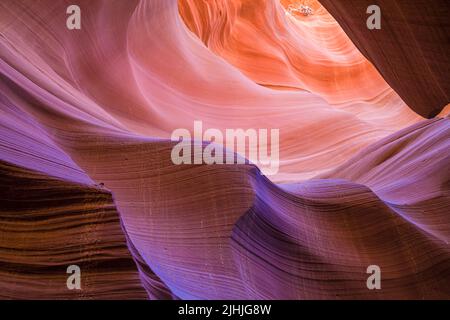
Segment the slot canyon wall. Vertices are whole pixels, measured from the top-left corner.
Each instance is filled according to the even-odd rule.
[[[382,8],[382,30],[368,30],[366,26],[368,0],[299,1],[255,0],[76,0],[81,10],[81,30],[70,30],[66,27],[68,0],[2,0],[0,6],[0,299],[450,299],[450,197],[449,40],[448,1],[372,1]],[[257,164],[248,162],[233,165],[173,164],[171,132],[182,127],[190,132],[195,120],[222,133],[228,129],[279,129],[279,169],[276,175],[264,176]],[[382,290],[367,290],[367,266],[376,264],[382,269]],[[68,265],[81,267],[81,290],[67,290]],[[313,15],[290,13],[289,7],[301,3],[313,9]]]

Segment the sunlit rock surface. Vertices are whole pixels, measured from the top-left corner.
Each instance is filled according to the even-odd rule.
[[[3,190],[0,199],[0,298],[253,299],[417,299],[450,298],[450,237],[449,204],[450,121],[447,107],[437,119],[425,120],[420,116],[430,116],[407,99],[380,67],[387,59],[368,61],[353,43],[359,44],[317,1],[308,1],[312,14],[288,14],[292,1],[218,0],[78,1],[82,12],[82,29],[70,31],[66,28],[66,1],[6,1],[0,2],[0,183]],[[277,175],[263,176],[256,165],[173,165],[171,132],[179,127],[191,130],[195,120],[202,120],[206,128],[280,129],[280,169]],[[74,263],[81,267],[83,291],[66,290],[66,267]],[[382,290],[367,290],[367,267],[374,264],[382,267]],[[429,110],[440,110],[430,98]]]

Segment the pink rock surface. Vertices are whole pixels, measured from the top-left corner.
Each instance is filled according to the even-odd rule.
[[[119,1],[78,1],[82,12],[82,29],[70,31],[65,26],[67,1],[6,1],[0,2],[0,113],[0,139],[1,181],[8,192],[1,198],[0,227],[6,231],[1,238],[0,261],[9,268],[0,270],[0,290],[6,298],[33,298],[32,291],[56,279],[46,292],[48,297],[77,298],[142,298],[144,288],[150,299],[413,299],[450,298],[449,164],[450,123],[447,117],[425,120],[413,112],[363,57],[335,21],[317,2],[312,2],[315,14],[307,17],[285,15],[286,1],[201,1],[185,0]],[[171,132],[179,127],[192,130],[194,121],[200,119],[207,128],[251,128],[280,129],[280,170],[276,176],[264,177],[256,165],[173,165]],[[63,265],[81,262],[94,265],[88,293],[65,293]],[[383,291],[366,289],[367,265],[378,264],[383,270]],[[75,244],[78,254],[58,260],[58,252],[72,252],[64,245],[76,231],[90,235]],[[16,268],[13,253],[21,248],[26,269]],[[65,222],[50,230],[56,212],[64,212]],[[30,271],[47,274],[47,282],[34,283]],[[37,246],[27,231],[35,227],[42,242]],[[85,221],[85,227],[71,228],[75,220]],[[39,250],[42,261],[30,253]],[[47,259],[58,267],[48,267]]]

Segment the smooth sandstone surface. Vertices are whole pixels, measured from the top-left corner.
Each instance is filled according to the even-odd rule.
[[[65,26],[67,1],[0,1],[0,182],[2,190],[0,198],[0,298],[235,299],[450,299],[450,178],[450,121],[447,108],[436,119],[424,120],[395,86],[364,57],[335,19],[317,1],[309,1],[315,14],[307,17],[285,15],[290,1],[216,0],[79,1],[82,12],[82,30],[69,31]],[[280,172],[274,176],[263,176],[256,165],[174,165],[170,155],[175,142],[169,141],[172,130],[180,128],[192,129],[194,120],[202,120],[206,127],[222,130],[229,128],[280,128]],[[72,263],[81,265],[83,291],[67,291],[65,268]],[[366,268],[373,264],[381,266],[383,291],[366,289]]]

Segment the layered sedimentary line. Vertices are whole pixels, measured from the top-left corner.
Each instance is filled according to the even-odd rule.
[[[236,224],[233,230],[233,237],[236,260],[248,289],[255,297],[299,299],[379,299],[449,299],[450,238],[448,213],[450,201],[448,165],[450,161],[448,146],[450,135],[450,119],[438,119],[421,123],[389,137],[368,148],[326,177],[297,184],[274,186],[261,176],[253,183],[256,195],[253,206]],[[365,288],[363,270],[369,264],[379,265],[384,272],[383,291],[371,292]],[[363,177],[372,179],[368,183],[377,194],[367,187],[352,181],[363,181]],[[395,162],[395,168],[388,169]]]
[[[179,13],[189,29],[212,51],[237,68],[256,83],[273,88],[306,90],[322,97],[330,104],[336,108],[347,110],[363,118],[368,110],[385,109],[388,104],[391,112],[396,111],[404,117],[408,116],[407,107],[389,86],[371,63],[362,55],[336,21],[318,1],[280,1],[272,0],[242,1],[238,0],[224,1],[199,2],[194,0],[179,0]],[[314,14],[309,16],[291,14],[287,8],[304,3],[313,9]],[[371,120],[375,120],[375,114],[371,113]]]
[[[448,214],[450,203],[450,174],[446,167],[450,162],[449,144],[450,138],[450,118],[435,119],[418,123],[374,144],[367,148],[334,171],[321,176],[319,178],[339,178],[367,185],[387,204],[396,212],[425,232],[448,244],[450,237],[450,220]]]
[[[420,1],[382,1],[377,3],[381,10],[380,18],[382,25],[380,30],[370,30],[366,24],[368,18],[367,9],[374,4],[367,0],[340,1],[294,0],[219,1],[201,2],[194,0],[179,0],[180,13],[187,26],[209,48],[235,66],[257,83],[273,88],[295,88],[317,93],[333,104],[357,100],[362,104],[369,102],[373,107],[381,102],[375,97],[390,89],[385,80],[417,114],[430,118],[435,116],[450,102],[450,91],[448,73],[450,50],[448,14],[450,7],[446,0]],[[312,9],[313,15],[293,14],[288,8],[306,5]],[[393,101],[399,98],[395,94],[389,98]]]
[[[121,226],[120,215],[117,211],[110,191],[104,188],[101,182],[97,184],[55,143],[45,127],[7,98],[5,89],[0,97],[1,112],[0,127],[0,144],[2,167],[1,173],[2,191],[0,216],[2,252],[0,260],[2,267],[1,286],[3,299],[171,299],[171,293],[152,271],[146,266],[140,266],[138,253],[133,255],[127,250],[133,250],[132,244],[126,241],[126,232]],[[70,275],[65,272],[70,265],[77,265],[81,271],[81,291],[68,289],[66,281]],[[29,103],[37,102],[29,98]]]
[[[104,159],[84,157],[88,163],[111,161],[107,167],[92,174],[101,178],[116,193],[127,233],[136,249],[135,256],[154,268],[163,281],[182,298],[208,298],[239,297],[267,299],[272,298],[438,298],[448,297],[449,252],[448,247],[448,233],[439,239],[423,231],[424,220],[419,226],[396,214],[365,186],[341,180],[320,180],[285,186],[281,189],[262,176],[254,166],[174,166],[169,163],[171,147],[162,142],[146,145],[129,143],[125,149],[123,142],[117,145],[117,151],[134,159],[120,173],[114,163],[121,164],[121,157],[116,158],[112,142],[108,154],[99,149]],[[386,144],[401,153],[406,140],[428,150],[427,166],[444,173],[448,163],[448,154],[442,159],[440,148],[448,142],[449,128],[448,118],[421,124],[387,139],[372,149],[384,154],[382,165],[399,157],[389,149],[384,151],[380,146]],[[445,200],[448,206],[448,176],[442,176],[438,179],[433,175],[427,181],[428,189],[422,191],[421,196],[430,200],[421,211],[430,209],[427,226],[445,230],[449,224],[441,218],[448,208],[432,205],[436,188],[443,188]],[[382,292],[370,292],[364,287],[365,265],[376,262],[382,267],[385,285]],[[418,168],[423,159],[418,158],[415,164],[400,162],[397,176],[386,171],[384,179],[392,178],[391,185],[401,175],[406,182],[411,175],[409,165]],[[42,191],[42,186],[35,187],[32,178],[27,175],[24,181],[28,191],[20,190],[21,182],[13,189],[21,198],[30,200],[30,190],[37,189]],[[42,202],[48,215],[56,214],[42,196],[28,204],[34,212]],[[83,204],[85,209],[103,207],[89,197]],[[406,185],[405,194],[414,189],[414,181]],[[11,186],[12,182],[5,177],[4,186]],[[420,150],[410,145],[407,153]],[[417,206],[415,198],[411,197],[410,206]],[[151,282],[153,278],[140,274],[145,280]],[[200,202],[195,200],[198,196],[207,198]],[[8,194],[6,199],[16,199],[14,195]],[[70,256],[70,246],[63,249]],[[57,191],[65,194],[58,183]],[[15,182],[22,174],[14,174]],[[43,180],[51,189],[51,181]],[[97,233],[91,240],[101,238]],[[10,206],[17,210],[17,202]],[[8,166],[6,172],[15,172]],[[26,219],[27,215],[20,214],[21,219]],[[6,217],[10,218],[7,204]],[[107,220],[105,213],[101,220]]]
[[[359,183],[337,180],[338,173],[331,175],[328,180],[310,181],[280,188],[261,176],[256,167],[250,165],[222,166],[173,166],[170,155],[173,143],[162,141],[141,141],[130,138],[121,140],[88,138],[82,144],[87,147],[70,150],[71,155],[94,180],[104,182],[113,192],[128,236],[142,259],[177,297],[185,299],[252,298],[266,299],[273,298],[341,298],[345,299],[358,298],[448,298],[449,268],[448,223],[444,218],[448,208],[448,175],[429,175],[429,169],[444,173],[448,163],[448,150],[443,148],[448,144],[449,126],[448,118],[422,123],[379,142],[376,148],[378,161],[372,162],[372,152],[366,152],[368,165],[379,173],[384,185],[391,187],[399,182],[403,195],[390,192],[389,204],[384,203],[382,193],[378,196],[367,187]],[[382,291],[369,291],[365,286],[365,268],[371,264],[377,264],[384,270],[385,284]],[[401,201],[406,208],[400,215],[389,207],[394,200]],[[417,179],[426,181],[426,188],[420,188],[420,200],[414,195]],[[396,171],[382,170],[379,166],[388,165],[397,161]],[[416,152],[422,155],[403,162],[398,159]],[[370,172],[362,156],[359,165],[366,172]],[[421,212],[425,219],[418,220],[413,211]],[[92,154],[90,146],[95,146],[96,154]]]
[[[191,128],[195,120],[202,120],[206,127],[222,130],[229,128],[251,128],[280,129],[280,174],[272,177],[273,181],[296,181],[309,178],[336,167],[364,147],[419,120],[395,94],[345,36],[338,25],[324,14],[312,17],[319,23],[297,22],[287,17],[282,6],[272,1],[260,8],[250,2],[223,2],[222,6],[239,6],[236,26],[245,25],[244,32],[236,29],[237,34],[252,39],[253,52],[267,52],[269,44],[264,39],[269,37],[270,47],[276,48],[270,60],[253,58],[258,70],[272,69],[271,65],[282,60],[286,68],[276,68],[284,78],[296,69],[295,81],[308,69],[303,82],[311,85],[310,91],[280,91],[262,87],[248,74],[244,74],[241,67],[229,63],[205,46],[188,29],[180,16],[177,1],[120,1],[116,3],[100,2],[103,6],[92,6],[90,1],[80,1],[84,19],[83,29],[72,32],[65,27],[65,5],[57,1],[45,6],[24,2],[2,2],[2,73],[11,82],[7,86],[17,86],[10,95],[31,95],[36,101],[32,105],[20,101],[20,97],[13,99],[41,122],[36,105],[57,117],[64,115],[79,121],[150,137],[168,138],[173,130],[180,128]],[[320,35],[321,24],[328,33],[338,34],[338,43]],[[265,32],[280,31],[276,28],[282,28],[286,37],[260,36]],[[263,20],[254,26],[251,11]],[[331,98],[336,92],[346,92],[342,97]],[[48,20],[49,11],[61,13]],[[266,24],[272,29],[256,29]],[[318,84],[314,79],[314,74],[320,75]],[[201,7],[199,3],[193,3],[191,8]],[[277,24],[273,25],[274,16],[279,17]],[[225,24],[232,24],[231,18],[227,18]],[[58,124],[51,123],[51,127],[58,128]],[[241,56],[237,46],[236,57]],[[79,44],[83,44],[83,50],[79,50]],[[326,47],[321,54],[320,46]],[[286,60],[286,55],[295,57]],[[268,14],[261,17],[261,11]],[[337,104],[328,103],[334,99]],[[282,83],[276,80],[269,83]]]
[[[418,123],[393,135],[388,134],[418,121],[399,100],[393,104],[389,92],[374,99],[390,101],[371,109],[366,103],[362,113],[357,104],[349,103],[339,110],[316,94],[305,92],[285,92],[265,88],[212,52],[184,26],[175,0],[101,2],[81,1],[86,32],[67,33],[65,29],[65,3],[1,2],[1,62],[1,153],[2,159],[28,169],[5,164],[2,183],[8,188],[18,179],[18,189],[7,188],[4,217],[8,248],[3,254],[10,279],[21,263],[44,270],[67,262],[66,255],[88,266],[88,297],[116,295],[118,290],[128,297],[142,294],[141,282],[150,297],[191,299],[286,298],[345,298],[449,298],[448,168],[449,119],[443,119]],[[286,185],[277,185],[266,179],[254,165],[174,165],[170,156],[174,144],[165,136],[175,128],[190,128],[200,114],[209,127],[286,128],[281,156],[287,160],[283,173],[296,174],[295,181],[322,173],[321,179]],[[370,291],[365,287],[368,264],[379,264],[383,273],[383,291]],[[78,253],[62,233],[63,227],[87,232],[86,238],[76,239],[75,247],[87,248]],[[6,279],[9,296],[28,297],[24,281],[15,286]],[[47,235],[34,240],[31,230],[39,217],[37,224]],[[112,208],[111,194],[102,188],[110,189],[126,235],[120,233],[117,212]],[[140,271],[131,268],[131,260],[126,250],[125,237]],[[122,259],[130,263],[116,270],[111,262]],[[63,279],[57,277],[58,287],[48,292],[55,297]],[[111,284],[104,273],[118,280]],[[45,253],[36,255],[35,245]],[[32,276],[25,279],[31,284],[36,277]],[[95,183],[102,187],[85,187]],[[119,279],[130,279],[126,285]],[[61,254],[50,258],[53,251]],[[77,50],[82,42],[84,50]]]
[[[1,234],[0,263],[0,299],[145,299],[149,297],[141,284],[135,264],[128,250],[118,214],[115,208],[111,194],[100,187],[91,187],[77,183],[57,179],[35,171],[0,161],[0,181],[1,195],[0,224]],[[68,290],[67,281],[71,273],[67,274],[67,268],[72,265],[80,266],[81,273],[81,290]]]

